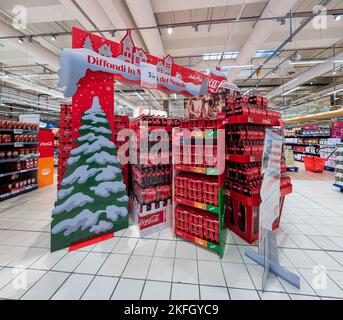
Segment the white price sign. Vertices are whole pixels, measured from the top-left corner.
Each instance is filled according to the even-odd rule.
[[[147,88],[157,88],[157,66],[155,65],[150,64],[141,62],[140,64],[141,78],[141,86]]]

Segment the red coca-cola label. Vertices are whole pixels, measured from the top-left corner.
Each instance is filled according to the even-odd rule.
[[[140,230],[142,230],[148,228],[152,226],[157,225],[164,222],[165,220],[165,210],[163,210],[158,212],[142,217],[138,217],[138,222]]]

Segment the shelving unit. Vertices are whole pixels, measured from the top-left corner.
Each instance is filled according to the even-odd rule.
[[[181,126],[181,131],[177,130],[173,132],[173,206],[174,231],[175,235],[192,242],[195,244],[217,252],[222,259],[225,248],[226,223],[225,210],[224,185],[226,172],[224,170],[219,170],[218,163],[214,164],[210,164],[205,161],[199,165],[195,163],[195,154],[191,154],[191,163],[185,163],[186,160],[176,153],[182,153],[183,146],[188,145],[191,149],[194,144],[194,139],[185,139],[182,132],[182,128],[188,128],[191,132],[194,127],[185,121]],[[203,127],[192,132],[192,137],[210,138],[213,139],[213,144],[219,149],[218,140],[218,130]],[[219,121],[217,124],[217,129],[225,129],[225,125]],[[214,182],[216,192],[212,193],[211,189],[207,189]],[[218,150],[217,155],[224,155],[224,151]],[[175,159],[180,159],[182,163],[175,163]],[[225,146],[225,137],[222,145]]]
[[[151,234],[162,230],[171,226],[172,198],[172,177],[171,154],[171,134],[173,125],[178,125],[175,119],[169,118],[144,115],[130,122],[130,128],[135,134],[130,135],[130,157],[137,159],[137,164],[130,164],[131,178],[129,182],[131,186],[130,203],[133,221],[137,224],[139,232],[141,236],[147,236]],[[153,145],[151,142],[155,141],[155,138],[160,138],[159,142],[165,147],[160,156],[161,163],[154,163],[150,156]],[[169,133],[164,136],[163,133]]]
[[[258,239],[259,231],[260,190],[262,182],[261,170],[265,132],[266,127],[280,126],[280,114],[267,109],[269,103],[255,103],[262,100],[257,97],[246,98],[242,98],[236,99],[236,103],[227,104],[225,112],[219,115],[223,123],[227,124],[226,157],[228,170],[226,181],[225,196],[226,194],[226,212],[228,228],[246,241],[252,243]],[[279,216],[273,224],[273,229],[277,228],[280,222],[283,204],[285,195],[292,192],[292,186],[286,172],[286,164],[280,159],[282,167],[280,198],[280,209]],[[248,117],[248,113],[256,113],[258,112],[264,112],[266,116],[263,121],[257,117]],[[245,112],[246,116],[235,116],[239,112]]]
[[[333,156],[330,156],[336,145],[341,140],[336,138],[331,138],[332,129],[325,127],[319,127],[315,128],[307,127],[300,127],[287,131],[285,145],[287,149],[293,150],[294,154],[294,159],[297,161],[303,162],[303,156],[315,156],[325,158],[331,157],[326,161],[325,170],[334,171],[335,164],[335,160]]]
[[[336,152],[336,158],[335,177],[335,182],[333,185],[338,188],[339,188],[342,193],[343,191],[343,144],[338,144],[337,147],[335,154]]]
[[[38,134],[37,125],[5,120],[1,122],[0,133],[1,137],[0,150],[0,162],[1,166],[0,173],[0,201],[2,201],[15,196],[35,189],[39,186],[37,184],[38,162],[38,141],[37,143]],[[12,128],[2,127],[5,126],[25,127],[27,128]],[[35,130],[31,128],[35,126]],[[18,141],[20,140],[27,140],[25,141]],[[26,141],[28,140],[35,140],[33,141]]]

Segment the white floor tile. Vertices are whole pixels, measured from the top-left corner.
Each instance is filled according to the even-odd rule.
[[[298,270],[301,274],[312,287],[316,292],[319,296],[328,297],[334,297],[343,298],[343,291],[336,283],[331,280],[329,276],[323,272],[322,271],[314,272],[312,271],[314,270],[306,269],[298,269]]]
[[[197,246],[197,259],[199,260],[216,261],[220,261],[220,257],[218,252],[205,248],[201,246]]]
[[[250,289],[255,289],[255,288],[252,281],[250,276],[244,264],[230,263],[226,263],[222,262],[223,269],[227,285],[231,288]]]
[[[231,288],[229,289],[231,300],[260,300],[260,298],[256,290],[247,290]]]
[[[190,283],[198,283],[197,261],[195,260],[175,259],[174,266],[173,278],[173,282]]]
[[[300,249],[281,249],[282,253],[286,255],[286,256],[293,265],[298,268],[312,268],[315,266],[315,262],[307,255],[306,255],[304,251]]]
[[[235,245],[226,245],[226,246],[222,260],[224,262],[230,262],[239,263],[243,263],[243,261],[237,246]]]
[[[153,257],[151,263],[147,278],[148,279],[152,280],[167,281],[171,282],[172,280],[173,271],[174,259],[169,258],[157,257]]]
[[[224,277],[221,265],[221,263],[216,261],[205,261],[199,260],[198,262],[199,278],[199,283],[202,285],[210,285],[221,286],[226,287],[226,283]]]
[[[45,271],[31,270],[24,270],[23,272],[19,271],[20,273],[9,283],[1,289],[0,294],[0,298],[9,299],[15,299],[15,300],[19,299],[38,281],[45,273]]]
[[[343,266],[333,259],[330,255],[323,251],[310,250],[306,250],[305,253],[314,261],[316,265],[321,265],[325,267],[326,269],[331,270],[343,271]]]
[[[68,273],[49,271],[28,291],[26,293],[21,299],[28,300],[47,300],[51,298],[58,289],[64,282],[70,274]]]
[[[30,268],[37,269],[48,270],[51,268],[63,258],[67,253],[67,251],[65,250],[58,250],[60,251],[52,252],[54,253],[48,252],[42,256],[32,264],[31,263]]]
[[[262,300],[290,300],[290,296],[289,298],[288,294],[279,292],[265,292],[259,291],[259,293],[261,297]]]
[[[186,241],[177,241],[176,248],[176,252],[175,257],[181,259],[196,259],[196,247],[193,243]]]
[[[17,267],[22,267],[26,268],[36,261],[43,255],[47,252],[47,249],[41,248],[27,248],[27,250],[20,256],[16,259],[9,263],[8,266]]]
[[[111,298],[113,300],[138,300],[140,299],[144,283],[144,280],[125,279],[121,278],[123,279],[120,279],[116,288]]]
[[[150,281],[146,281],[142,295],[141,299],[144,300],[169,300],[170,296],[171,287],[171,283],[165,282]]]
[[[301,295],[290,294],[291,301],[292,300],[319,300],[321,299],[317,296],[313,296]]]
[[[201,300],[230,300],[230,299],[227,288],[211,286],[206,286],[202,285],[201,284],[200,289]]]
[[[154,255],[160,257],[165,257],[174,258],[175,256],[176,241],[172,240],[158,240],[157,243],[155,250]]]
[[[199,300],[199,289],[198,285],[182,284],[174,283],[172,284],[172,288],[171,299],[174,300]]]
[[[94,276],[90,275],[80,274],[71,274],[70,276],[59,289],[52,297],[51,299],[54,300],[79,300],[86,289],[94,277]]]
[[[72,252],[68,252],[56,265],[52,267],[52,270],[57,271],[69,272],[73,272],[80,263],[87,255],[89,253],[85,252],[78,251],[74,251]]]
[[[95,246],[92,250],[94,252],[100,252],[107,253],[111,253],[116,245],[120,238],[119,237],[116,237],[100,242],[97,244]]]
[[[114,253],[125,254],[131,254],[133,251],[135,247],[138,240],[137,238],[120,238],[117,243],[112,252]]]
[[[317,244],[318,246],[324,250],[337,250],[339,251],[343,249],[334,242],[332,241],[327,237],[325,236],[310,236],[311,240]]]
[[[108,253],[90,252],[74,271],[76,273],[95,274],[97,273],[109,254]]]
[[[98,273],[99,275],[108,276],[115,276],[120,277],[122,274],[127,264],[130,257],[129,255],[115,254],[110,254],[100,269]]]
[[[118,278],[112,277],[110,277],[96,276],[82,296],[81,300],[109,300],[112,294],[113,293],[118,281]]]
[[[0,270],[0,290],[9,283],[21,273],[26,269],[23,268],[4,268]]]
[[[131,256],[125,269],[122,276],[125,277],[129,278],[142,279],[146,279],[151,259],[151,257],[143,256]]]
[[[152,256],[157,242],[157,240],[149,239],[139,239],[134,250],[132,254],[135,255]]]

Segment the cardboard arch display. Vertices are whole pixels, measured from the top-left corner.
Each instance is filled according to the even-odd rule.
[[[74,143],[70,158],[67,162],[67,169],[61,182],[61,186],[52,216],[51,250],[55,250],[74,245],[128,227],[128,200],[127,191],[124,187],[121,167],[118,161],[116,147],[112,141],[115,130],[114,111],[114,81],[119,80],[124,83],[156,88],[167,93],[176,93],[188,96],[199,96],[214,92],[226,81],[226,77],[217,72],[207,75],[174,63],[172,56],[156,57],[135,46],[130,29],[119,43],[73,27],[72,36],[72,48],[64,49],[60,56],[59,80],[58,85],[63,90],[65,97],[72,97],[72,139]]]

